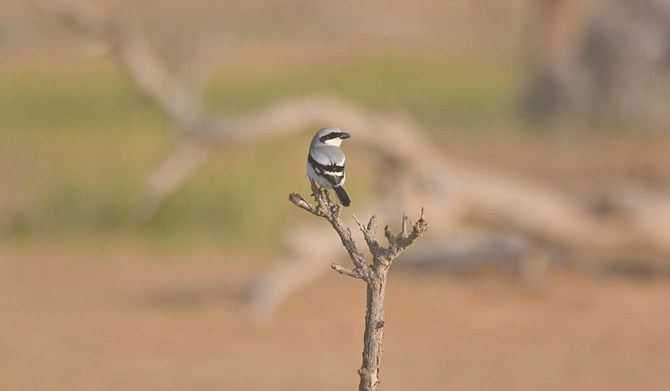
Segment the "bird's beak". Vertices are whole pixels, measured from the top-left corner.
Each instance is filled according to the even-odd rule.
[[[346,139],[351,137],[349,133],[343,132],[342,132],[340,136],[341,139]]]

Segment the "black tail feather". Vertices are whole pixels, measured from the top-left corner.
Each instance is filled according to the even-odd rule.
[[[339,186],[338,186],[333,187],[333,188],[340,202],[343,206],[347,207],[349,206],[351,202],[349,197],[343,187]]]

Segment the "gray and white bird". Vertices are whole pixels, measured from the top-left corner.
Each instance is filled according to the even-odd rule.
[[[310,145],[307,161],[307,175],[318,184],[327,188],[332,188],[335,192],[340,203],[346,207],[350,205],[350,199],[343,187],[346,177],[344,170],[345,168],[345,156],[342,150],[339,148],[343,139],[349,138],[350,134],[346,133],[335,127],[326,127],[319,130],[314,136]]]

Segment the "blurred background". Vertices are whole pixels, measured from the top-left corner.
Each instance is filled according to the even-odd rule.
[[[365,284],[331,273],[330,261],[349,262],[332,231],[285,200],[291,191],[309,195],[304,158],[312,134],[323,125],[339,126],[353,135],[345,144],[351,212],[366,219],[373,211],[396,230],[403,210],[415,219],[422,204],[431,227],[428,235],[394,265],[387,292],[387,325],[381,379],[384,390],[430,389],[479,390],[665,390],[670,382],[670,147],[670,0],[653,0],[289,1],[168,0],[119,1],[4,0],[0,5],[0,390],[338,390],[356,387],[362,342]]]

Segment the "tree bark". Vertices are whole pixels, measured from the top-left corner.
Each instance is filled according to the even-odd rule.
[[[385,320],[384,319],[384,305],[386,284],[388,267],[382,267],[380,270],[375,267],[373,270],[377,277],[367,282],[367,302],[365,322],[364,348],[362,356],[362,365],[359,371],[360,378],[359,391],[371,391],[376,390],[379,383],[380,362],[383,351],[382,347],[383,341]]]

